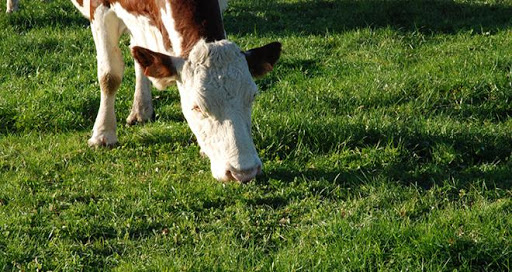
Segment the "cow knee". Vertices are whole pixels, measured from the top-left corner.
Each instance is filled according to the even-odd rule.
[[[111,73],[105,73],[99,77],[99,81],[101,89],[104,92],[108,95],[112,95],[115,94],[121,83],[121,76],[115,75]]]

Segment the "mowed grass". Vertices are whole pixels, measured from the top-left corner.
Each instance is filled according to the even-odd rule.
[[[65,0],[48,1],[22,0],[19,14],[0,14],[0,271],[109,271],[160,271],[165,270],[226,271],[512,271],[512,0],[455,1],[293,0],[232,1],[224,17],[228,37],[246,49],[279,39],[285,52],[272,74],[257,81],[261,91],[253,109],[253,136],[266,173],[247,185],[217,182],[211,177],[208,160],[199,156],[199,148],[180,111],[178,91],[153,92],[157,121],[136,128],[123,126],[131,107],[134,79],[127,37],[122,40],[127,70],[116,103],[119,145],[112,149],[90,149],[87,144],[99,103],[95,51],[87,21]]]

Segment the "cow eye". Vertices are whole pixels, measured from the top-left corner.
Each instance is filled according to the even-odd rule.
[[[199,112],[197,113],[202,113],[202,111],[199,106],[195,105],[192,109],[192,111]]]
[[[201,115],[203,118],[207,117],[207,115],[200,107],[196,105],[196,106],[193,107],[192,110],[194,112]]]

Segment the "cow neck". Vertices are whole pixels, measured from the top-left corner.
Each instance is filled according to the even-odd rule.
[[[181,44],[176,46],[181,46],[181,56],[187,58],[194,45],[201,39],[203,39],[207,42],[211,42],[225,39],[225,34],[220,10],[218,0],[169,0],[171,3],[172,16],[175,23],[175,30],[181,37]]]

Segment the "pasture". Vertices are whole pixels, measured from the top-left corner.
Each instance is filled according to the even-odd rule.
[[[512,0],[437,0],[431,1],[321,0],[232,0],[224,16],[227,36],[243,48],[257,47],[278,39],[283,45],[283,54],[274,71],[256,82],[261,90],[253,108],[253,138],[266,172],[250,184],[220,183],[211,177],[208,160],[199,156],[199,148],[181,113],[177,88],[153,92],[156,121],[140,126],[126,127],[124,121],[131,109],[134,79],[127,38],[122,39],[126,70],[116,104],[119,145],[111,149],[90,149],[87,144],[99,104],[95,49],[88,24],[67,0],[21,0],[19,13],[5,15],[5,1],[0,2],[0,223],[0,271],[178,271],[508,271],[512,269]]]

